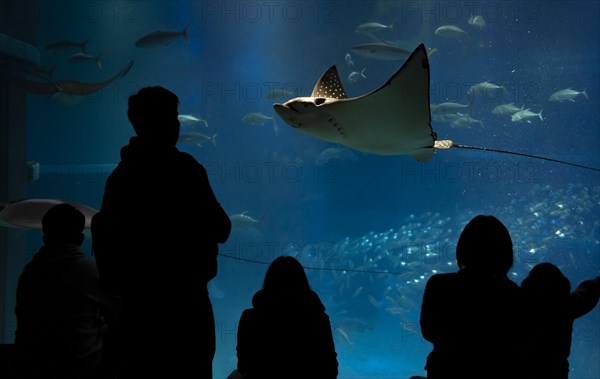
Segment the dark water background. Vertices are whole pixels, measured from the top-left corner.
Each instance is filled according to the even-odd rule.
[[[271,88],[286,88],[298,96],[308,96],[322,72],[335,63],[349,97],[359,96],[382,85],[403,64],[360,57],[349,48],[372,39],[355,31],[356,25],[374,21],[395,26],[376,35],[411,50],[420,43],[438,50],[431,55],[431,102],[473,103],[468,114],[483,123],[455,129],[448,123],[432,122],[439,139],[450,139],[462,144],[526,152],[598,167],[600,163],[599,92],[599,3],[595,1],[454,2],[378,1],[317,2],[185,1],[41,1],[39,10],[38,45],[42,67],[55,67],[53,78],[93,82],[108,79],[133,59],[134,65],[126,77],[70,107],[39,96],[28,95],[28,158],[41,163],[41,178],[30,185],[28,197],[69,199],[98,208],[107,176],[133,131],[126,118],[127,97],[136,90],[147,85],[163,85],[180,97],[180,113],[205,118],[209,126],[183,126],[182,131],[195,130],[217,138],[216,145],[178,145],[206,166],[216,195],[230,215],[246,211],[263,225],[235,231],[221,253],[244,260],[221,257],[219,274],[211,286],[217,324],[217,354],[214,361],[215,377],[226,377],[235,367],[235,337],[237,320],[261,285],[267,263],[280,254],[293,254],[303,261],[314,288],[322,298],[333,321],[341,378],[404,378],[421,373],[431,346],[419,336],[418,317],[423,285],[432,271],[455,271],[453,247],[463,226],[477,213],[494,214],[509,227],[515,246],[516,262],[510,276],[519,284],[531,266],[544,260],[557,264],[575,285],[600,273],[600,174],[592,171],[528,158],[462,150],[440,151],[424,165],[407,156],[385,157],[355,152],[352,159],[332,159],[319,166],[316,159],[331,144],[293,130],[276,115],[265,96]],[[575,323],[571,362],[573,378],[600,378],[600,315],[597,309]],[[90,62],[75,64],[66,61],[73,50],[53,53],[43,47],[60,39],[82,41],[89,38],[86,50],[93,55],[102,53],[102,70]],[[135,48],[134,41],[155,30],[181,31],[189,21],[189,43],[180,38],[168,46],[152,49]],[[512,102],[544,116],[519,123],[490,112],[497,105]],[[574,102],[548,102],[551,93],[564,88],[585,89],[589,99],[579,95]],[[503,86],[506,90],[475,98],[466,92],[472,85],[485,80]],[[14,261],[13,280],[41,243],[39,233],[31,232],[28,253]],[[396,255],[416,251],[411,268],[395,267],[380,255],[386,251]],[[452,24],[469,32],[469,38],[445,39],[433,33],[439,26]],[[271,120],[262,126],[242,123],[242,116],[257,111],[275,118],[279,129],[276,135]],[[402,314],[390,314],[390,295],[401,297]],[[353,84],[346,80],[351,71],[365,67],[366,77]],[[482,15],[488,24],[481,29],[468,23],[470,15]],[[343,58],[350,52],[357,68],[349,68]],[[168,199],[156,199],[149,207],[168,206]],[[386,244],[396,233],[398,241],[393,250]],[[351,268],[370,272],[348,275]],[[397,286],[410,288],[403,296]]]

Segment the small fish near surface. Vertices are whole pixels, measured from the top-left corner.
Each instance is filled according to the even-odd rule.
[[[135,46],[139,48],[156,48],[166,46],[172,43],[176,40],[181,37],[187,43],[189,42],[188,31],[189,23],[187,23],[183,30],[178,32],[174,31],[156,31],[146,35],[140,38],[135,42]]]
[[[199,132],[186,132],[188,133],[183,133],[179,135],[178,142],[180,143],[194,145],[200,147],[206,142],[209,141],[216,147],[216,141],[217,133],[210,137]]]
[[[568,89],[563,89],[555,92],[549,97],[549,101],[558,102],[568,101],[575,102],[575,98],[580,95],[583,95],[586,99],[590,99],[587,94],[586,89],[580,92],[572,89],[573,88],[566,88]]]

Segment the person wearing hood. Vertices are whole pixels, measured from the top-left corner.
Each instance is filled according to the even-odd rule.
[[[136,134],[120,152],[121,160],[107,179],[100,211],[91,220],[92,243],[102,285],[108,292],[121,296],[123,305],[120,339],[121,357],[120,379],[148,377],[185,377],[212,378],[212,363],[215,352],[215,327],[213,311],[207,288],[207,283],[217,275],[218,244],[228,240],[232,222],[215,197],[205,167],[189,154],[178,150],[176,146],[180,131],[178,115],[179,99],[174,93],[161,86],[143,87],[128,99],[128,117]]]
[[[262,288],[253,297],[252,302],[253,308],[244,310],[239,321],[237,339],[237,355],[238,359],[237,370],[229,376],[232,378],[239,377],[246,379],[258,378],[262,379],[279,378],[297,379],[316,378],[338,378],[338,363],[329,318],[319,297],[311,288],[303,268],[298,260],[289,256],[280,256],[273,261],[267,271]]]
[[[15,312],[17,319],[17,328],[15,334],[15,343],[17,355],[16,369],[19,377],[30,378],[82,379],[96,377],[101,373],[106,328],[116,316],[116,305],[100,288],[97,268],[94,260],[86,258],[80,248],[84,238],[83,232],[85,223],[84,215],[74,207],[65,203],[52,206],[42,218],[43,239],[44,244],[25,267],[19,278],[17,287]]]

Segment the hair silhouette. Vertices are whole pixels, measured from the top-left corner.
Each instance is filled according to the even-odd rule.
[[[152,86],[143,88],[137,93],[130,96],[128,103],[128,117],[137,135],[141,138],[149,140],[161,141],[165,139],[165,135],[173,131],[166,131],[164,127],[170,127],[177,120],[177,136],[179,133],[179,123],[177,119],[177,111],[179,102],[177,95],[170,91],[160,86]]]
[[[456,253],[457,264],[461,269],[466,268],[478,272],[495,275],[506,275],[513,264],[513,249],[511,237],[507,229],[498,219],[493,216],[478,215],[469,222],[462,231],[457,244]]]
[[[290,256],[280,256],[273,261],[269,267],[265,276],[263,287],[266,291],[273,293],[307,292],[311,290],[306,274],[303,267],[298,260]]]
[[[552,299],[556,298],[561,299],[565,299],[569,296],[571,289],[571,285],[569,279],[553,264],[546,262],[537,265],[532,268],[528,276],[523,281],[521,285],[522,288],[526,293],[535,294],[536,297],[544,299]]]
[[[45,213],[42,219],[42,229],[44,234],[43,238],[45,243],[74,243],[79,244],[82,242],[83,232],[85,225],[85,218],[81,211],[71,205],[66,203],[62,203],[54,206]]]

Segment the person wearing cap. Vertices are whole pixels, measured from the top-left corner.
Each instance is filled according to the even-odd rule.
[[[94,260],[86,258],[81,249],[84,236],[85,217],[79,210],[66,202],[51,207],[42,218],[43,240],[44,244],[25,267],[18,280],[15,311],[17,319],[17,328],[15,334],[15,344],[17,353],[16,368],[20,378],[57,378],[66,379],[99,378],[103,369],[102,363],[104,336],[107,330],[107,320],[113,320],[116,306],[100,288],[97,268]]]

